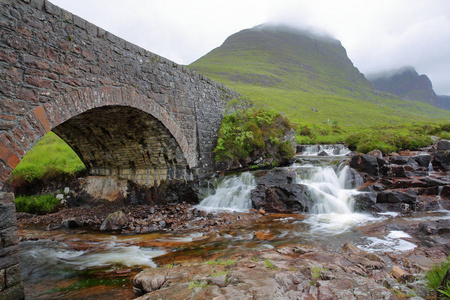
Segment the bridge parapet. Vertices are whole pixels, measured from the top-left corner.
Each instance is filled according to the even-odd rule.
[[[1,9],[0,28],[0,110],[0,184],[4,181],[29,149],[49,130],[53,130],[63,137],[77,152],[93,174],[114,173],[126,177],[130,170],[124,171],[129,166],[138,164],[131,158],[124,166],[109,158],[108,167],[96,165],[92,155],[86,155],[77,144],[78,137],[63,130],[70,127],[64,124],[73,118],[81,118],[86,112],[106,107],[129,107],[142,111],[141,116],[166,130],[172,142],[165,141],[160,145],[169,143],[180,149],[183,160],[175,169],[190,169],[186,173],[203,174],[214,170],[213,150],[225,105],[231,99],[239,96],[236,92],[195,72],[128,42],[47,1],[41,0],[1,0],[0,5]],[[179,171],[165,173],[160,179],[169,178]],[[115,148],[103,148],[105,153],[115,152]],[[101,124],[107,132],[114,130],[105,124]],[[159,154],[164,160],[165,145]],[[142,149],[141,157],[152,149]],[[71,120],[73,126],[80,128],[82,122],[76,125]],[[122,119],[119,109],[117,120]]]

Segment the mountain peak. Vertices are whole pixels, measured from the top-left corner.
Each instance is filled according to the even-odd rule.
[[[417,101],[434,105],[434,106],[438,106],[437,97],[433,89],[430,79],[424,74],[420,75],[415,69],[415,67],[407,66],[402,68],[388,71],[376,74],[368,75],[367,77],[377,90],[394,94],[406,100]]]

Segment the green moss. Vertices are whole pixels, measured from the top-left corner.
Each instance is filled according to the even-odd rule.
[[[61,205],[59,200],[52,195],[42,195],[38,196],[17,196],[15,199],[16,210],[20,212],[25,212],[35,214],[45,214],[55,212]]]

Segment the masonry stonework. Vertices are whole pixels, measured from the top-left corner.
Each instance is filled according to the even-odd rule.
[[[235,92],[203,76],[132,44],[44,0],[1,0],[0,39],[0,185],[28,151],[46,132],[52,130],[65,139],[85,163],[92,175],[116,175],[148,185],[167,179],[188,179],[214,170],[213,150],[225,105],[230,99],[239,96]],[[135,132],[127,135],[127,129]],[[138,126],[144,126],[140,132]]]
[[[21,159],[41,137],[51,130],[58,134],[77,152],[92,175],[112,175],[131,180],[144,185],[153,186],[164,180],[190,180],[213,171],[215,166],[213,152],[224,109],[228,101],[239,96],[236,92],[197,73],[130,43],[44,0],[0,0],[0,188]],[[1,232],[0,267],[0,299],[14,299],[22,297],[18,263],[17,237],[15,233],[13,194],[0,194],[0,228]]]

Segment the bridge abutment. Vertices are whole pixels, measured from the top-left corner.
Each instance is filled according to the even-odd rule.
[[[0,300],[22,299],[24,298],[23,285],[21,279],[19,260],[19,252],[16,217],[15,213],[14,196],[12,193],[0,193]]]

